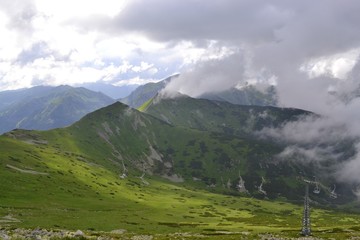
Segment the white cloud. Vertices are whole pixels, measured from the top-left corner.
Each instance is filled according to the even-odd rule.
[[[143,61],[139,64],[141,65],[135,66],[132,67],[132,71],[136,72],[136,73],[145,71],[151,68],[152,66],[153,68],[153,64],[148,64],[150,63],[144,62]]]
[[[173,64],[169,62],[162,62],[160,58],[165,58],[168,54],[166,50],[166,44],[151,41],[142,35],[135,33],[118,36],[106,34],[96,30],[92,31],[79,31],[77,21],[83,18],[100,16],[112,17],[121,12],[126,1],[111,0],[93,1],[72,1],[68,0],[62,1],[54,1],[36,0],[20,7],[14,2],[0,4],[0,66],[0,90],[13,89],[43,84],[49,85],[68,84],[72,85],[83,82],[92,82],[100,80],[110,82],[120,79],[127,79],[130,72],[133,79],[137,73],[139,79],[152,78],[157,75],[164,64]],[[177,61],[181,58],[179,53],[173,60]],[[27,18],[21,16],[28,13],[32,13]],[[17,25],[8,25],[12,22],[19,22]],[[156,55],[157,59],[152,58],[151,55]],[[171,54],[176,55],[173,51]]]
[[[104,66],[101,68],[83,66],[79,66],[71,62],[63,61],[58,61],[52,56],[45,58],[38,58],[25,66],[5,64],[5,63],[0,64],[0,68],[5,70],[0,72],[1,82],[0,88],[9,90],[10,89],[29,87],[36,85],[40,83],[44,85],[62,85],[67,84],[74,85],[89,82],[95,82],[99,80],[107,81],[111,81],[120,74],[125,73],[131,68],[126,61],[118,66],[112,65]]]
[[[322,75],[326,75],[332,77],[340,79],[346,79],[350,71],[352,70],[356,63],[360,53],[360,49],[352,49],[352,50],[332,55],[333,56],[324,56],[319,58],[313,59],[302,65],[300,69],[308,73],[309,77],[312,78],[318,77]]]
[[[134,85],[141,85],[149,83],[155,83],[161,81],[157,79],[144,79],[139,77],[135,77],[135,78],[128,79],[124,79],[113,84],[116,86]]]
[[[177,78],[173,79],[166,87],[163,91],[170,93],[178,92],[184,94],[196,97],[208,92],[221,91],[234,87],[243,81],[244,69],[244,56],[240,51],[229,55],[218,55],[215,57],[210,57],[198,62],[190,69],[183,73]],[[164,94],[170,96],[173,94]]]
[[[206,41],[200,44],[189,41],[158,42],[151,40],[141,31],[128,32],[120,35],[116,33],[107,32],[96,28],[100,23],[102,19],[114,19],[118,16],[123,14],[126,4],[131,5],[130,1],[106,0],[87,1],[83,0],[73,1],[68,0],[60,1],[34,0],[20,6],[18,2],[6,0],[0,7],[0,68],[0,90],[28,87],[41,84],[55,85],[60,84],[73,84],[81,82],[92,82],[98,80],[110,82],[121,79],[161,79],[168,75],[190,67],[197,62],[224,57],[233,51],[233,47],[218,45],[218,41],[214,40]],[[86,24],[86,19],[92,20]]]
[[[16,32],[12,31],[7,28],[7,24],[9,20],[7,16],[2,12],[0,10],[0,37],[1,35],[0,39],[0,61],[8,61],[12,59],[15,59],[21,50],[20,48],[16,46],[17,36]]]
[[[158,68],[153,67],[149,69],[148,72],[150,75],[154,75],[159,72]]]

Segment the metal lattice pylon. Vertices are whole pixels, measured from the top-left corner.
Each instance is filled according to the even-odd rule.
[[[306,184],[305,195],[304,204],[304,208],[302,222],[302,228],[301,233],[303,236],[307,236],[311,235],[311,229],[310,214],[309,197],[309,188],[308,184]]]

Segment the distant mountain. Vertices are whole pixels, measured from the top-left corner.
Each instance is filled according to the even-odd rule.
[[[36,96],[40,97],[45,95],[54,87],[46,86],[38,86],[31,88],[27,89],[23,89],[4,91],[0,92],[0,111],[6,108],[11,105],[21,101],[25,99],[30,98],[34,96]]]
[[[233,88],[220,92],[205,93],[196,98],[205,99],[226,102],[239,105],[271,106],[277,106],[277,99],[276,88],[273,86],[268,87],[264,92],[260,91],[253,86],[247,86],[243,88]],[[155,83],[150,83],[140,86],[135,90],[127,97],[119,100],[119,101],[128,105],[134,108],[138,108],[155,96],[163,89],[164,89],[167,83],[171,81],[174,77],[178,77],[180,75],[176,75],[168,78],[162,81]]]
[[[253,86],[249,85],[240,89],[236,88],[232,88],[221,92],[207,93],[200,96],[198,98],[220,101],[228,102],[233,104],[242,105],[270,106],[277,106],[277,99],[276,88],[273,86],[268,87],[264,92],[258,90]]]
[[[78,86],[79,87],[83,87],[96,92],[101,92],[106,95],[114,99],[118,99],[126,97],[140,85],[133,85],[115,86],[113,85],[100,82],[96,82],[94,83],[85,83]]]
[[[144,85],[140,86],[131,93],[128,97],[120,99],[119,101],[123,103],[128,105],[133,108],[137,108],[141,106],[150,99],[157,95],[161,90],[165,88],[166,84],[171,81],[171,79],[178,77],[179,76],[178,74],[169,77],[163,80],[156,83],[148,83]]]
[[[16,128],[43,130],[67,126],[75,122],[88,113],[108,105],[116,101],[101,93],[88,90],[84,88],[74,88],[69,86],[49,87],[38,87],[16,91],[9,91],[0,93],[0,98],[8,99],[7,103],[2,105],[0,112],[0,134]]]

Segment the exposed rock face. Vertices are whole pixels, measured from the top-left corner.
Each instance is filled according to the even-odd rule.
[[[110,232],[106,232],[88,231],[84,232],[80,230],[74,231],[54,229],[50,230],[37,228],[38,229],[24,229],[18,228],[14,229],[11,228],[7,229],[0,229],[0,240],[24,239],[39,240],[62,239],[91,239],[102,240],[119,239],[123,239],[125,233],[126,235],[128,230],[122,229],[117,229]],[[130,234],[130,236],[126,236],[126,239],[152,239],[152,236],[142,235],[138,235]]]
[[[2,230],[1,232],[0,230],[0,239],[7,240],[11,239],[10,236],[8,236],[6,232]]]
[[[21,239],[30,240],[39,240],[62,239],[81,239],[104,240],[122,239],[137,240],[150,240],[154,239],[154,235],[145,235],[130,233],[123,229],[118,229],[108,232],[88,231],[84,232],[80,230],[75,231],[61,230],[51,230],[36,228],[38,229],[19,229],[21,228],[13,229],[0,229],[0,239],[3,240]],[[291,237],[280,237],[276,235],[268,233],[260,233],[252,236],[256,239],[270,240],[268,239],[277,240],[320,240],[323,238],[311,237],[301,237],[297,238]],[[181,232],[177,232],[164,235],[165,239],[207,239],[208,236],[201,234],[197,233]],[[224,234],[224,235],[235,234],[241,239],[248,239],[251,232],[227,232],[217,231],[221,240],[221,235]],[[359,239],[355,236],[349,239]]]
[[[77,230],[74,234],[75,237],[83,237],[84,235],[84,234],[81,230]]]
[[[109,233],[114,234],[123,234],[127,231],[124,229],[115,229],[117,230],[113,230]]]
[[[173,182],[179,183],[184,182],[184,180],[180,175],[174,174],[172,175],[163,175],[163,177]]]

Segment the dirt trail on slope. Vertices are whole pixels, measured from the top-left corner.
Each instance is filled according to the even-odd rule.
[[[7,167],[20,172],[22,173],[26,173],[36,175],[50,175],[47,173],[39,172],[31,170],[23,169],[21,169],[17,167],[13,166],[9,164],[7,164],[6,167]]]

